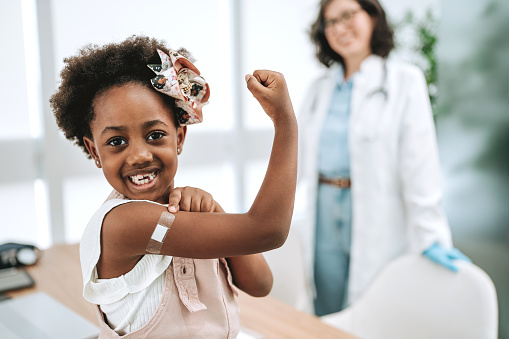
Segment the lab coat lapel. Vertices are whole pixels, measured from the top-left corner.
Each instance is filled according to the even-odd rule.
[[[351,106],[350,130],[353,131],[352,135],[361,136],[368,139],[373,138],[377,133],[380,121],[387,98],[380,93],[380,89],[385,88],[383,60],[380,56],[371,55],[363,61],[359,70],[354,76]]]

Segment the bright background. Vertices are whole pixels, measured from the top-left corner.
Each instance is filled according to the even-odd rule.
[[[188,9],[185,2],[172,0],[155,0],[143,5],[141,1],[13,0],[0,0],[0,157],[0,211],[2,218],[0,229],[0,243],[11,241],[34,244],[44,249],[54,244],[78,242],[89,218],[110,192],[109,186],[95,166],[57,131],[48,100],[56,88],[64,57],[72,55],[83,45],[120,41],[133,34],[143,34],[166,40],[171,46],[188,48],[197,60],[196,64],[212,87],[212,100],[204,109],[205,123],[190,127],[176,180],[176,186],[194,186],[207,190],[230,212],[246,211],[256,195],[266,168],[273,135],[270,120],[245,88],[243,75],[256,69],[274,69],[285,75],[295,109],[299,111],[306,88],[321,68],[315,60],[307,32],[316,12],[318,0],[195,0]],[[509,4],[504,0],[431,0],[416,2],[400,0],[383,0],[382,4],[392,22],[399,22],[409,9],[420,19],[430,8],[438,19],[438,37],[437,60],[439,67],[439,112],[436,119],[445,188],[444,205],[452,228],[455,245],[470,257],[491,276],[497,288],[500,311],[500,338],[509,338],[509,40]],[[296,244],[289,244],[267,254],[277,279],[273,295],[297,307],[295,299],[286,293],[300,262],[288,247]],[[406,42],[390,57],[412,60],[412,36],[404,33],[401,41]],[[296,213],[307,207],[297,200]]]

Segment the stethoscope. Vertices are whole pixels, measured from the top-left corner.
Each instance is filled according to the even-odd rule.
[[[366,95],[366,99],[369,99],[374,96],[374,95],[379,93],[383,95],[384,99],[384,101],[387,101],[388,97],[387,82],[387,62],[385,59],[383,62],[383,72],[382,79],[380,83],[379,87],[371,91]]]
[[[388,73],[386,60],[384,60],[383,67],[382,78],[378,87],[366,93],[363,100],[362,100],[358,111],[359,113],[356,119],[358,121],[365,121],[359,126],[362,126],[358,133],[367,139],[371,139],[377,136],[380,132],[381,125],[380,123],[384,114],[384,109],[382,107],[387,103],[388,97],[388,82],[387,84]],[[369,114],[374,111],[367,108],[374,106],[376,111],[380,109],[382,110],[375,116]],[[370,123],[366,122],[370,121]]]

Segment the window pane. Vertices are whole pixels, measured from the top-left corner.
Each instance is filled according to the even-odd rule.
[[[11,242],[15,242],[33,244],[37,246],[45,247],[46,244],[41,243],[42,239],[46,238],[46,235],[40,235],[38,230],[37,217],[35,203],[34,181],[26,181],[10,184],[6,184],[0,185],[0,212],[2,216],[2,220],[0,228],[0,243]]]
[[[164,40],[174,49],[183,47],[189,50],[196,59],[195,64],[211,87],[211,97],[209,105],[204,107],[204,119],[206,123],[197,126],[195,130],[226,129],[231,127],[232,113],[230,102],[230,58],[228,25],[229,19],[228,2],[224,0],[201,0],[192,2],[192,10],[180,1],[153,1],[149,3],[143,3],[137,0],[111,1],[94,0],[77,2],[78,1],[54,0],[53,5],[56,66],[58,74],[63,66],[63,58],[76,54],[77,50],[88,43],[101,44],[121,41],[134,34],[148,36]]]
[[[72,177],[66,178],[63,182],[63,194],[66,242],[72,243],[76,243],[80,241],[83,232],[90,219],[99,207],[106,199],[111,192],[112,188],[101,174],[97,176],[90,176]]]
[[[0,139],[26,138],[30,136],[27,89],[26,82],[25,56],[23,34],[23,26],[21,6],[21,1],[13,1],[0,1],[0,29],[2,33],[0,36],[0,46],[9,46],[8,49],[3,48],[0,56]]]
[[[180,187],[187,186],[196,187],[204,190],[213,195],[214,200],[218,202],[225,211],[229,213],[237,212],[235,209],[233,179],[233,169],[231,165],[225,163],[224,165],[207,166],[179,167],[175,180],[175,187]]]
[[[296,114],[302,103],[306,88],[317,75],[318,65],[314,58],[313,49],[307,32],[318,9],[316,0],[302,0],[298,1],[286,0],[275,1],[269,0],[258,0],[256,1],[242,1],[242,11],[243,47],[242,54],[243,58],[244,72],[251,73],[257,69],[267,69],[281,72],[285,77]],[[247,128],[272,128],[272,122],[264,113],[260,106],[248,91],[243,91],[245,111],[245,123]]]

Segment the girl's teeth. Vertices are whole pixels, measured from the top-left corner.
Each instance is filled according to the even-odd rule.
[[[144,175],[140,174],[136,175],[130,177],[132,182],[137,185],[146,184],[153,180],[156,176],[156,174],[155,172]]]

